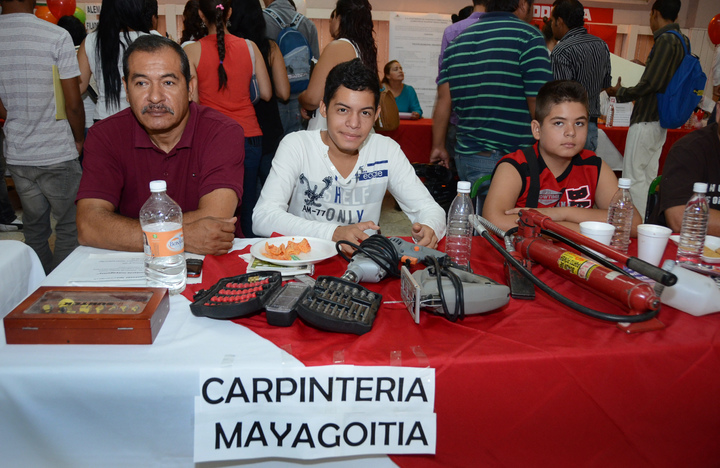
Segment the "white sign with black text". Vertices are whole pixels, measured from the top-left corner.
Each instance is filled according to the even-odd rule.
[[[194,462],[200,462],[275,457],[301,459],[310,459],[377,454],[434,454],[436,443],[436,416],[434,412],[435,386],[435,369],[371,366],[321,366],[301,368],[286,368],[274,370],[225,368],[202,371],[200,377],[200,394],[195,401]]]

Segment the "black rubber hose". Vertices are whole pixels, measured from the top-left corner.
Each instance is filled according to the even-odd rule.
[[[379,234],[376,234],[362,241],[360,245],[344,240],[337,241],[335,247],[339,255],[349,263],[352,259],[347,257],[340,247],[342,245],[347,245],[355,249],[353,256],[360,252],[366,255],[385,271],[389,275],[395,277],[400,277],[400,265],[399,267],[400,258],[394,245],[389,239]]]
[[[464,294],[462,282],[458,276],[447,268],[441,269],[439,262],[433,255],[429,257],[435,271],[438,291],[444,316],[451,322],[455,322],[459,319],[464,319]],[[452,283],[455,291],[455,305],[454,312],[451,314],[448,308],[444,290],[442,283],[442,276],[447,276]]]
[[[489,232],[483,231],[481,235],[509,262],[519,271],[534,284],[551,297],[561,303],[587,316],[601,320],[613,322],[618,322],[635,323],[647,321],[657,316],[659,310],[650,311],[642,314],[634,315],[623,315],[609,314],[592,309],[577,303],[567,298],[554,290],[535,276],[523,265],[502,247],[492,236]],[[512,230],[506,233],[507,236]]]

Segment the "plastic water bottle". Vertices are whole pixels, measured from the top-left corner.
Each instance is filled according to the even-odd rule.
[[[185,289],[186,281],[186,267],[184,253],[184,242],[182,224],[182,212],[178,204],[169,197],[166,192],[167,185],[163,179],[150,182],[151,195],[140,210],[140,221],[143,232],[145,259],[145,273],[147,286],[168,288],[170,294],[176,294],[181,292]]]
[[[615,226],[615,231],[610,246],[623,253],[627,253],[630,242],[630,235],[632,227],[632,222],[634,214],[634,207],[630,192],[631,179],[627,178],[620,178],[618,182],[618,189],[611,200],[608,212],[608,217],[607,222]]]
[[[683,218],[677,255],[677,261],[681,262],[700,263],[707,232],[709,213],[709,208],[706,196],[707,188],[707,183],[696,182],[693,187],[693,195],[686,205]]]
[[[461,267],[470,270],[470,261],[472,236],[472,226],[468,217],[474,213],[472,202],[469,195],[471,188],[470,182],[464,181],[460,181],[457,185],[458,193],[451,205],[448,214],[446,241],[446,252],[453,261]]]

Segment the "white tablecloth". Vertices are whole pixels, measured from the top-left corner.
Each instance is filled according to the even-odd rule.
[[[24,243],[16,240],[1,240],[0,245],[0,317],[4,317],[40,285],[46,276],[41,263],[36,253]]]
[[[188,300],[181,296],[172,296],[166,320],[153,345],[5,345],[3,327],[0,336],[0,465],[11,467],[118,467],[141,466],[178,467],[193,465],[194,397],[199,394],[199,369],[229,365],[266,368],[303,365],[293,357],[247,329],[231,322],[196,317],[191,314]],[[90,254],[104,251],[81,246],[47,278],[43,285],[65,285]],[[302,465],[385,466],[395,466],[386,456],[301,463]],[[274,466],[291,463],[286,460],[266,460],[242,465]]]

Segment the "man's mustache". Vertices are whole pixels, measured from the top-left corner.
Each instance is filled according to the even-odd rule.
[[[163,104],[159,104],[155,105],[148,105],[144,107],[143,108],[141,112],[143,114],[147,113],[149,111],[165,111],[173,115],[175,114],[173,109],[170,108]]]

